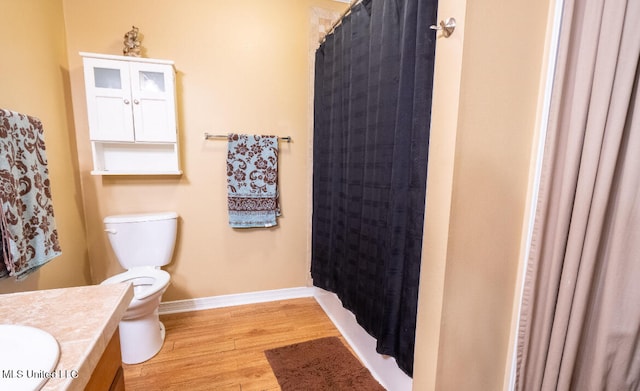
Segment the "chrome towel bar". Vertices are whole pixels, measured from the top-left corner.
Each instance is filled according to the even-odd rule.
[[[210,134],[206,132],[204,134],[204,138],[205,140],[216,139],[223,139],[227,140],[228,139],[228,135],[220,135]],[[292,137],[288,136],[281,137],[279,135],[278,140],[287,141],[288,143],[292,141]]]

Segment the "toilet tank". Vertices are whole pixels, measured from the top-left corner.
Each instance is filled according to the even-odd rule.
[[[167,265],[171,260],[176,239],[177,225],[177,214],[173,212],[136,214],[109,216],[104,219],[105,229],[109,238],[111,245],[120,264],[127,269],[146,266],[157,267]]]

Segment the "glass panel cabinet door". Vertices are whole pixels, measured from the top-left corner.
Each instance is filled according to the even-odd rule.
[[[122,78],[120,69],[109,68],[93,67],[94,79],[94,87],[99,88],[106,88],[120,90],[122,89]]]
[[[176,142],[175,95],[175,85],[173,67],[164,65],[139,63],[131,63],[131,70],[132,88],[135,141],[152,142]]]
[[[164,76],[164,72],[139,71],[138,75],[139,75],[138,81],[139,85],[139,89],[144,92],[155,92],[162,93],[166,91],[165,87]]]
[[[85,81],[90,135],[91,140],[114,141],[134,141],[133,125],[131,120],[132,112],[132,106],[130,82],[128,64],[109,60],[84,58]]]

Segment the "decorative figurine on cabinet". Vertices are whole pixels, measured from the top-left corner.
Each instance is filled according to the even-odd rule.
[[[127,32],[124,36],[124,44],[123,53],[125,56],[140,57],[141,48],[140,47],[140,42],[138,39],[138,33],[139,29],[132,25],[132,30]]]

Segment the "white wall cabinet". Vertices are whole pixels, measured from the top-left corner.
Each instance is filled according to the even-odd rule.
[[[94,167],[93,174],[102,175],[144,175],[157,174],[174,175],[181,174],[179,167],[175,88],[175,72],[172,61],[98,54],[81,52],[83,58],[89,130],[92,147]]]

